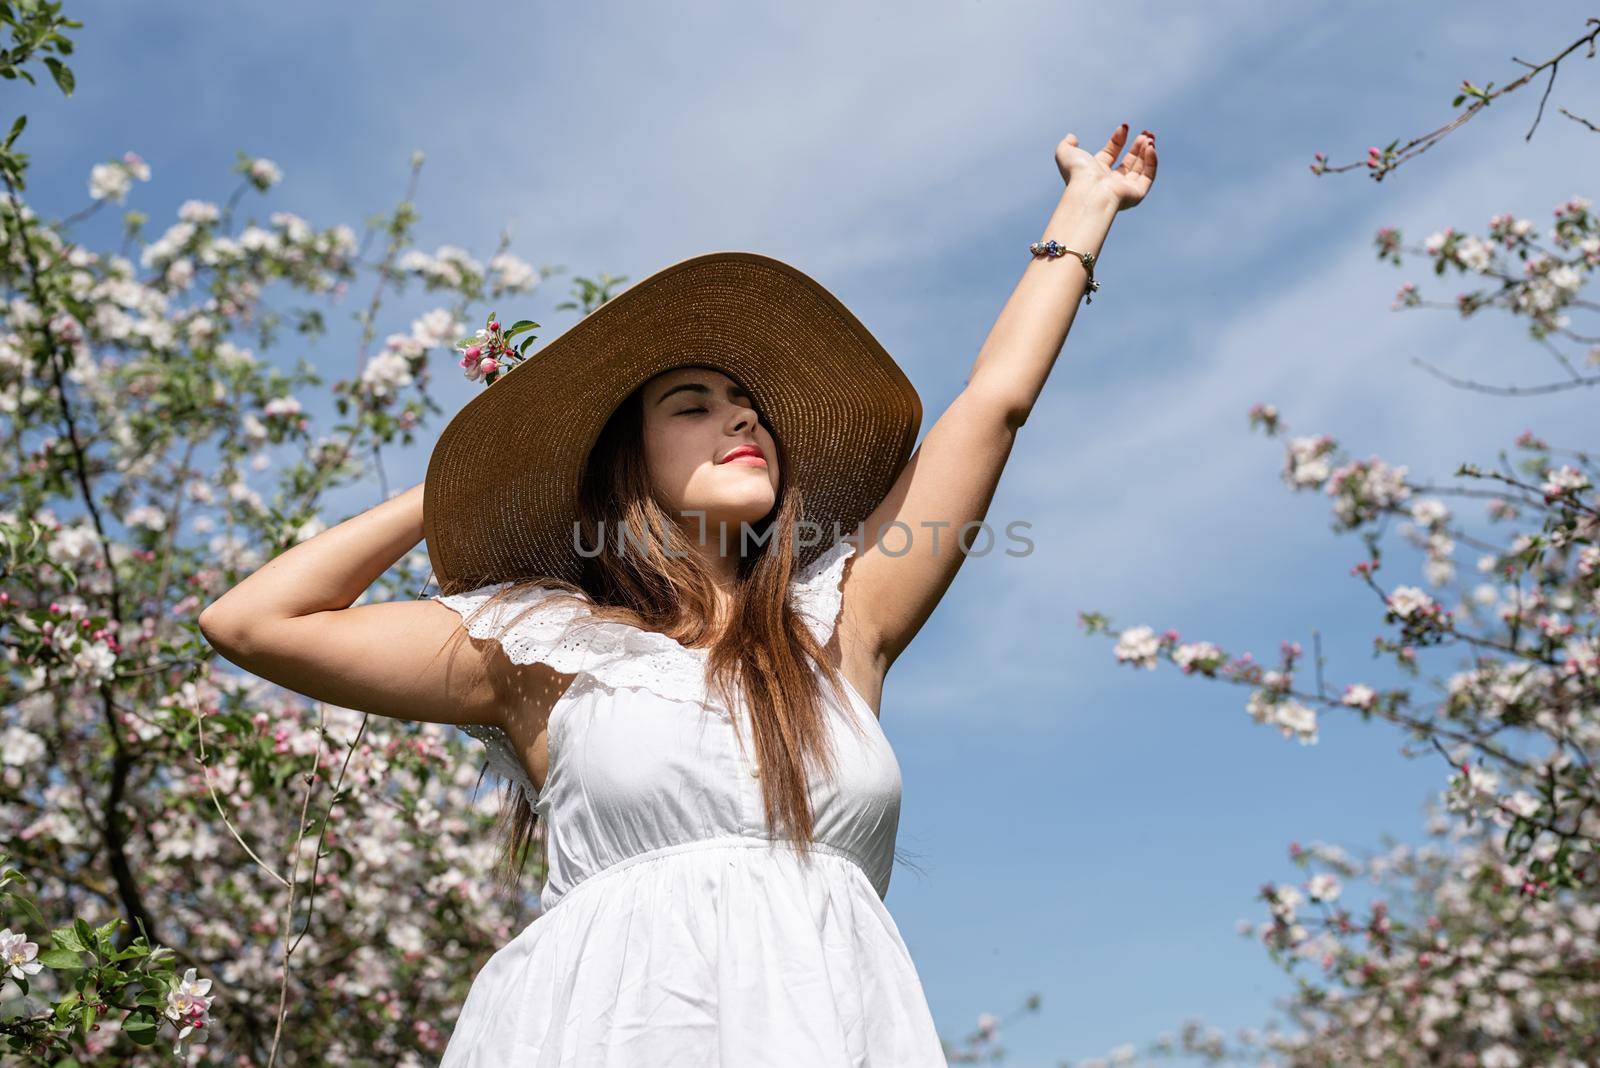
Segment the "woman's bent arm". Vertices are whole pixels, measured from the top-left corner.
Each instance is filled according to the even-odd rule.
[[[497,723],[517,672],[495,642],[467,638],[457,613],[434,601],[400,601],[351,607],[357,598],[422,539],[423,485],[418,485],[287,550],[247,577],[204,610],[198,623],[205,637],[224,658],[253,674],[316,700],[393,717],[447,723]]]
[[[277,555],[207,608],[200,619],[204,630],[207,617],[223,637],[235,629],[256,630],[258,625],[347,608],[423,538],[422,511],[424,486],[420,484]]]

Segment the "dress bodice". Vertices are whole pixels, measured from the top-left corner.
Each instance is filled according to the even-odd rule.
[[[477,971],[439,1068],[584,1068],[643,1064],[719,1068],[880,1068],[934,1068],[948,1063],[909,951],[883,899],[888,887],[901,799],[901,771],[875,716],[853,688],[823,694],[835,773],[808,781],[815,838],[803,852],[767,826],[745,708],[723,708],[705,686],[706,651],[687,648],[660,633],[593,617],[587,604],[546,586],[519,591],[513,602],[484,607],[498,585],[438,599],[463,614],[474,638],[498,637],[515,663],[540,662],[575,677],[549,713],[549,769],[542,793],[535,789],[504,733],[494,726],[467,728],[486,744],[491,769],[523,790],[545,821],[547,871],[539,915]],[[841,540],[798,574],[788,594],[807,628],[824,645],[832,635],[842,602],[841,579],[854,545]]]
[[[766,820],[746,709],[730,709],[710,695],[705,676],[707,650],[686,647],[665,635],[618,622],[588,618],[584,607],[553,588],[535,587],[477,613],[503,583],[436,598],[462,614],[473,637],[498,637],[513,663],[541,662],[575,678],[549,711],[549,765],[543,792],[536,789],[502,729],[479,724],[464,728],[487,745],[490,770],[518,785],[545,823],[547,875],[540,902],[547,911],[585,882],[651,858],[704,845],[783,845]],[[836,695],[824,683],[823,693],[834,766],[831,776],[812,771],[809,786],[814,832],[812,851],[848,859],[866,876],[880,900],[888,890],[901,800],[901,774],[895,755],[868,703],[848,684]],[[842,600],[841,578],[855,545],[842,539],[800,572],[790,585],[790,601],[819,643],[826,644],[835,628]]]

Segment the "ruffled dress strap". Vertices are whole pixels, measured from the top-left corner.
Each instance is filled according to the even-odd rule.
[[[790,601],[820,644],[826,645],[836,628],[843,600],[842,580],[848,563],[855,551],[854,541],[841,539],[835,542],[816,559],[792,579],[790,585]]]
[[[562,645],[560,617],[571,614],[550,598],[559,591],[541,587],[524,590],[484,609],[493,595],[511,583],[496,583],[458,594],[436,594],[431,598],[459,613],[469,635],[476,639],[498,638],[509,659],[520,664],[548,661]],[[485,744],[487,771],[514,786],[530,806],[536,806],[540,792],[527,773],[506,731],[496,724],[458,724],[465,733]],[[520,621],[510,622],[526,611]]]
[[[437,594],[432,598],[461,614],[467,633],[475,639],[497,639],[509,660],[518,664],[542,663],[563,674],[586,675],[605,688],[642,688],[672,700],[697,701],[704,697],[704,656],[665,635],[618,622],[591,618],[585,601],[563,589],[528,585],[491,604],[493,596],[514,583],[503,581],[454,595]],[[519,787],[531,806],[537,803],[538,795],[503,727],[487,724],[462,724],[463,731],[485,743],[489,771]]]

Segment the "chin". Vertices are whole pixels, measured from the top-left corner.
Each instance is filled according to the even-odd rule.
[[[740,522],[753,526],[770,513],[775,503],[775,499],[764,497],[759,499],[725,500],[710,502],[687,503],[681,506],[681,510],[692,521],[697,521],[697,514],[704,514],[707,529],[714,531],[718,523],[725,523],[732,532],[736,532]]]

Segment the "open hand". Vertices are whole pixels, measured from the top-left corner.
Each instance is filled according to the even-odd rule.
[[[1139,204],[1150,189],[1155,178],[1157,163],[1153,133],[1144,129],[1129,147],[1120,163],[1116,163],[1117,154],[1126,143],[1129,126],[1124,122],[1112,134],[1102,149],[1092,154],[1079,146],[1076,136],[1070,133],[1057,145],[1055,158],[1063,179],[1074,188],[1082,187],[1082,192],[1106,196],[1115,200],[1119,211]]]

